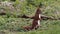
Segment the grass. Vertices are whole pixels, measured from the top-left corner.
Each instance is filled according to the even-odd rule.
[[[9,19],[9,23],[7,24],[6,22],[5,27],[3,24],[3,26],[6,28],[0,27],[4,29],[1,29],[3,33],[4,32],[8,34],[60,34],[60,20],[42,20],[41,23],[42,27],[41,27],[36,30],[28,31],[24,31],[21,26],[27,26],[32,23],[30,21],[30,20],[28,21],[31,23],[26,22],[28,20],[24,19],[20,18],[21,19],[17,18],[11,18]],[[10,20],[14,20],[12,21],[10,21]],[[7,19],[6,18],[6,20],[7,20]],[[23,20],[23,21],[22,22],[22,20]],[[12,22],[13,22],[13,23],[12,24]],[[26,24],[27,24],[28,25],[26,25]],[[18,28],[19,28],[19,29],[18,30]]]
[[[60,0],[43,0],[41,1],[41,0],[38,0],[38,1],[37,0],[34,0],[34,2],[32,2],[32,4],[30,4],[31,2],[29,1],[28,3],[26,0],[25,2],[22,2],[21,1],[19,2],[19,0],[17,0],[14,2],[14,7],[15,9],[13,10],[13,12],[11,11],[12,10],[7,7],[7,6],[0,6],[0,8],[4,8],[7,14],[2,16],[0,16],[0,34],[60,34],[60,20],[43,20],[41,21],[41,25],[43,26],[37,29],[37,30],[32,30],[32,31],[25,31],[22,27],[24,26],[30,26],[32,22],[32,19],[25,19],[25,18],[16,18],[17,17],[17,15],[20,15],[20,16],[24,14],[29,16],[33,16],[35,14],[36,7],[34,6],[40,3],[39,2],[42,2],[43,3],[42,12],[44,15],[51,16],[55,18],[59,18],[60,17]],[[9,11],[11,11],[14,15],[11,15]],[[35,5],[31,5],[35,3]],[[16,11],[15,13],[14,11]],[[29,4],[27,5],[27,4]],[[18,9],[20,9],[18,10]],[[7,18],[7,17],[9,17]],[[30,3],[29,3],[30,2]],[[37,3],[38,2],[38,3]],[[4,8],[5,7],[5,8]],[[6,7],[7,7],[7,8]],[[0,9],[1,10],[1,9]],[[8,9],[9,9],[9,10]],[[16,10],[15,10],[16,9]],[[8,11],[8,12],[7,12]]]

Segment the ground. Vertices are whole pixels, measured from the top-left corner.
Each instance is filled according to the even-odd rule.
[[[5,13],[7,14],[5,15],[0,15],[0,34],[60,34],[60,20],[49,20],[51,19],[46,20],[42,20],[41,23],[41,27],[36,30],[28,31],[26,31],[21,27],[26,26],[30,26],[32,22],[33,19],[27,18],[29,19],[23,18],[17,18],[18,15],[21,16],[25,14],[25,15],[30,16],[34,16],[36,11],[36,9],[37,7],[35,6],[38,6],[40,2],[43,4],[42,9],[41,7],[42,13],[42,14],[48,16],[49,17],[58,18],[56,19],[60,18],[60,0],[34,0],[33,1],[31,0],[32,1],[28,0],[21,1],[17,0],[14,2],[15,1],[6,0],[5,1],[7,1],[6,4],[2,4],[0,3],[0,13],[4,12]],[[1,0],[0,2],[2,2],[6,3],[3,1],[5,0]],[[8,6],[7,7],[7,5],[8,5]]]

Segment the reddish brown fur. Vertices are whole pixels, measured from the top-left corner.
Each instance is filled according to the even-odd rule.
[[[30,26],[25,26],[23,27],[24,29],[30,31],[28,30],[32,30]]]
[[[34,19],[32,23],[32,29],[34,29],[39,27],[38,24],[38,20],[41,20],[41,16],[39,19],[39,14],[41,14],[41,11],[39,7],[38,8],[35,15]]]
[[[41,20],[41,16],[39,19],[39,14],[41,14],[41,11],[39,7],[38,7],[35,15],[32,23],[32,26],[25,26],[24,29],[27,30],[37,29],[40,25],[38,25],[38,20]]]

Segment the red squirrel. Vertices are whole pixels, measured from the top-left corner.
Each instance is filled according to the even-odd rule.
[[[37,29],[40,25],[41,15],[41,11],[39,7],[38,7],[36,12],[32,23],[32,27],[30,28],[34,29]]]
[[[37,29],[40,25],[41,15],[41,11],[39,7],[38,7],[34,17],[33,21],[31,26],[25,26],[24,29],[26,30],[30,30]]]

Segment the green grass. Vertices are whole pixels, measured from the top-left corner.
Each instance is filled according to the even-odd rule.
[[[0,11],[1,9],[1,8],[6,10],[3,11],[6,11],[7,14],[2,16],[0,16],[0,33],[7,34],[60,34],[60,20],[42,20],[41,23],[42,27],[41,27],[36,30],[28,31],[26,31],[21,27],[26,26],[30,26],[32,22],[32,19],[18,18],[16,18],[18,14],[19,15],[22,16],[24,14],[29,16],[33,16],[35,14],[36,6],[39,5],[40,2],[42,2],[43,6],[41,9],[42,9],[42,14],[49,16],[51,16],[55,18],[60,18],[60,0],[40,0],[36,1],[38,0],[33,0],[32,2],[28,0],[29,1],[26,0],[23,2],[20,1],[19,3],[19,0],[16,0],[13,5],[14,5],[14,8],[16,9],[10,10],[12,9],[8,9],[10,8],[6,6],[0,6]],[[11,13],[10,12],[12,12],[12,16]]]
[[[60,34],[60,20],[42,20],[41,23],[42,27],[41,27],[36,30],[28,31],[24,31],[21,26],[27,26],[30,24],[31,26],[31,24],[30,20],[32,19],[29,19],[29,23],[28,24],[27,19],[25,19],[19,18],[21,19],[17,18],[10,18],[5,20],[7,21],[8,19],[9,23],[8,24],[6,23],[7,24],[2,23],[5,25],[1,25],[2,30],[1,28],[0,31],[1,29],[3,33],[4,32],[8,34]],[[13,23],[12,24],[12,22],[13,22]],[[27,24],[28,25],[26,25],[26,24]],[[3,26],[4,26],[4,27],[3,28]]]

